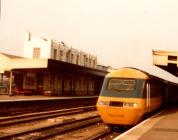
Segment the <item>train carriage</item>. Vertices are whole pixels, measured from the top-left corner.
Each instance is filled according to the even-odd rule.
[[[135,125],[140,121],[144,114],[151,112],[157,109],[164,103],[168,102],[168,98],[171,99],[175,99],[177,98],[172,98],[173,90],[170,94],[171,89],[173,89],[169,87],[174,87],[174,92],[176,92],[178,81],[176,77],[160,69],[159,68],[157,75],[153,71],[153,73],[143,70],[136,68],[127,67],[125,68],[121,68],[106,75],[103,84],[97,103],[97,110],[105,124],[124,125]],[[164,77],[166,73],[168,77]],[[163,73],[161,75],[159,71]],[[176,93],[173,94],[177,96]]]

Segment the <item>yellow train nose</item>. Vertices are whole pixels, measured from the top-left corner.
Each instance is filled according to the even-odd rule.
[[[137,108],[131,109],[132,108],[118,107],[120,108],[116,107],[112,107],[102,106],[97,105],[97,108],[98,112],[100,115],[104,123],[109,124],[127,125],[133,125],[139,122],[141,118],[144,113],[145,112],[141,109]]]

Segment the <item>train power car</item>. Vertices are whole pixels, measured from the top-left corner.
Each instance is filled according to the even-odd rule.
[[[112,125],[134,125],[138,123],[142,119],[143,115],[144,115],[157,109],[164,103],[169,103],[169,101],[177,100],[178,90],[178,78],[163,70],[159,68],[156,68],[157,74],[151,73],[135,68],[129,67],[124,67],[126,68],[121,68],[106,75],[103,84],[96,106],[99,113],[104,123]]]

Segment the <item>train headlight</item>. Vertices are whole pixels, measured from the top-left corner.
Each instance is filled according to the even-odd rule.
[[[123,107],[138,107],[138,105],[139,104],[135,103],[124,102],[123,105]]]
[[[109,101],[98,101],[97,105],[98,103],[98,105],[109,106]]]

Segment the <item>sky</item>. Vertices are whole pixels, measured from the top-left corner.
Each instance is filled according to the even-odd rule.
[[[152,50],[163,50],[178,51],[178,0],[1,0],[0,33],[0,52],[3,52],[23,56],[23,45],[25,37],[27,31],[31,31],[32,37],[38,37],[49,38],[64,42],[68,45],[79,50],[82,50],[92,54],[97,55],[98,62],[103,65],[117,67],[125,66],[133,64],[147,65],[152,64]]]

